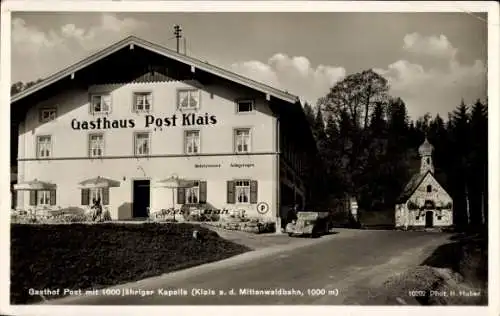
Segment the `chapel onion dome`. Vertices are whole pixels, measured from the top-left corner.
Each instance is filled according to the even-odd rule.
[[[418,150],[420,155],[423,156],[428,156],[432,155],[434,148],[429,142],[427,138],[426,138],[424,142],[419,148]]]

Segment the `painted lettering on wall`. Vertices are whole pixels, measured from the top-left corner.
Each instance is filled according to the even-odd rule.
[[[233,163],[232,162],[230,166],[236,168],[250,168],[256,166],[253,163],[247,164]]]
[[[207,113],[200,115],[193,113],[184,113],[181,115],[173,114],[172,116],[166,117],[157,117],[149,114],[144,116],[142,125],[146,128],[159,127],[193,126],[205,126],[217,124],[217,119],[215,115],[211,115]],[[93,130],[116,129],[121,129],[134,128],[138,125],[135,119],[109,119],[106,117],[100,117],[93,120],[79,120],[75,118],[71,120],[71,128],[74,130]]]
[[[195,168],[220,168],[221,166],[221,164],[195,164]]]

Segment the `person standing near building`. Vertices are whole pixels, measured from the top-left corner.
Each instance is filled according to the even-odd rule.
[[[287,216],[286,224],[292,223],[293,222],[297,220],[297,214],[299,210],[299,206],[300,205],[296,204],[291,208],[289,210]]]
[[[98,218],[101,218],[102,212],[102,207],[100,198],[94,198],[93,200],[93,204],[92,208],[94,209],[93,216],[92,220],[94,221]]]

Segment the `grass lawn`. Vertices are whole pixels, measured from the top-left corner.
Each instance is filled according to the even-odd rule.
[[[137,224],[108,224],[33,225],[11,224],[11,304],[24,304],[41,300],[41,296],[29,296],[28,289],[65,289],[95,289],[138,280],[206,263],[220,260],[249,251],[247,247],[224,240],[215,233],[198,225],[184,224],[157,224],[153,223]],[[192,238],[193,229],[200,231],[205,238],[202,242]]]

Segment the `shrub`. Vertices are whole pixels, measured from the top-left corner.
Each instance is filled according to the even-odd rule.
[[[106,209],[107,210],[104,210],[102,215],[101,216],[102,221],[110,221],[112,220],[111,217],[110,211]]]
[[[85,222],[90,221],[90,218],[84,214],[68,214],[64,216],[60,222],[68,223],[72,223]]]

